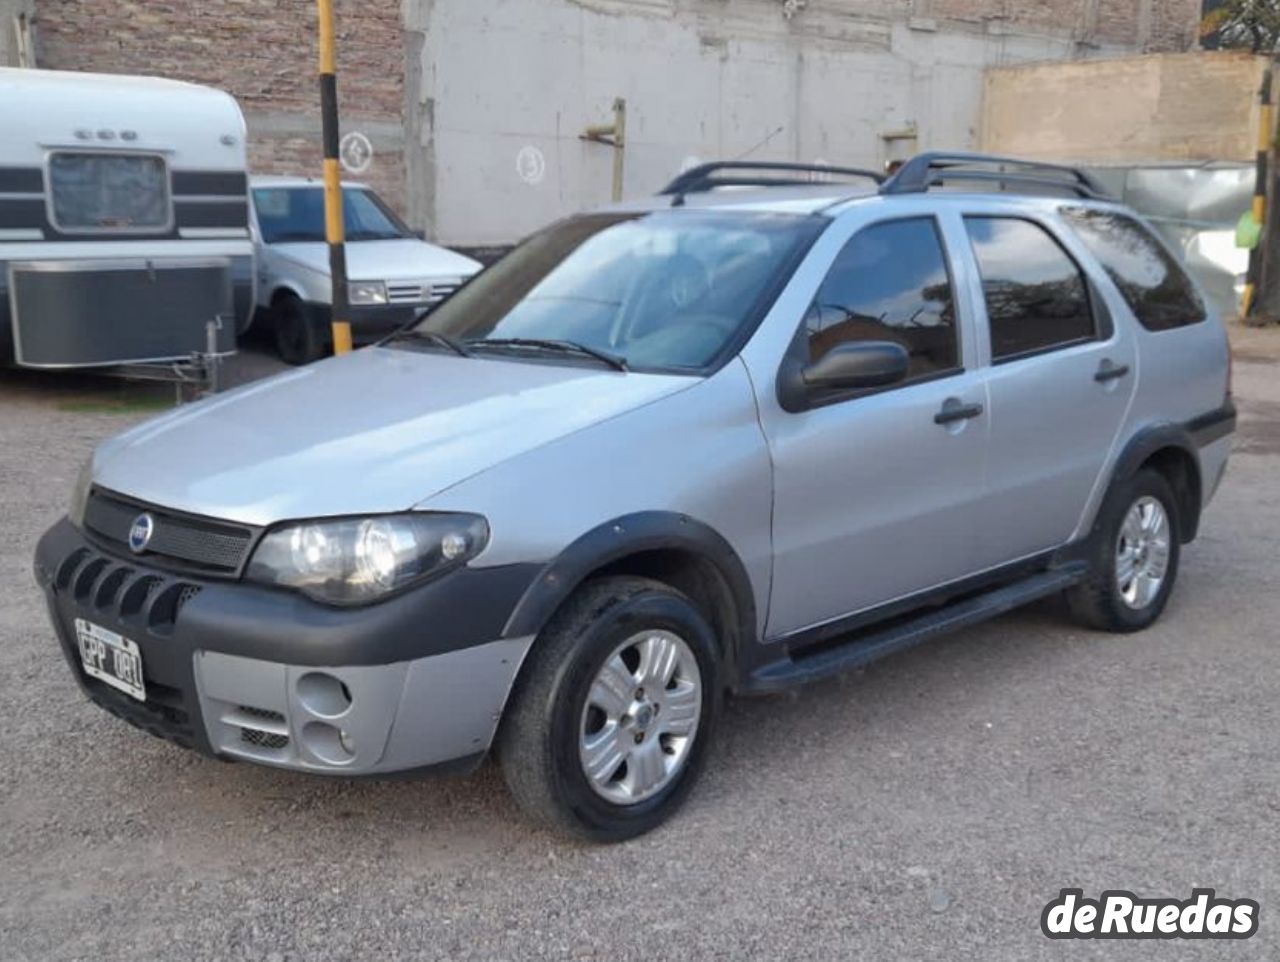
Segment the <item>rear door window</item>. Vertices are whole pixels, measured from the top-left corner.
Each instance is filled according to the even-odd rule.
[[[980,270],[990,326],[993,362],[1006,361],[1092,340],[1096,329],[1085,278],[1079,267],[1045,228],[1031,221],[1009,217],[967,216],[964,220]]]
[[[865,228],[852,237],[838,255],[806,315],[810,360],[816,360],[841,343],[865,341],[890,341],[904,346],[909,356],[908,381],[917,380],[960,369],[960,354],[953,290],[938,229],[932,216],[882,222]]]
[[[1061,213],[1106,271],[1141,324],[1149,330],[1161,331],[1197,323],[1206,319],[1205,306],[1188,276],[1168,250],[1137,220],[1114,211],[1066,207]]]
[[[162,157],[151,155],[58,152],[51,155],[48,168],[53,222],[55,227],[64,231],[121,232],[166,230],[172,224],[167,167]]]

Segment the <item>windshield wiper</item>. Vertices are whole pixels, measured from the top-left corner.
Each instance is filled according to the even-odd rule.
[[[472,339],[467,342],[469,347],[478,348],[489,346],[500,347],[532,348],[563,353],[570,353],[592,358],[601,362],[616,370],[625,372],[629,369],[625,358],[575,341],[563,339],[512,338],[493,338],[491,339]]]
[[[436,331],[429,331],[413,329],[406,329],[390,335],[386,340],[411,340],[424,341],[444,347],[463,357],[475,357],[474,353],[460,341],[449,335]]]

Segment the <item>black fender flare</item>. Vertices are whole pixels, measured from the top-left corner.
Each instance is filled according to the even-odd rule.
[[[1184,528],[1182,536],[1185,543],[1193,540],[1197,533],[1202,502],[1202,482],[1198,447],[1195,438],[1186,425],[1173,422],[1159,422],[1145,427],[1133,436],[1124,447],[1116,461],[1109,480],[1108,489],[1119,479],[1130,477],[1155,453],[1166,448],[1179,449],[1188,456],[1192,469],[1189,497],[1191,503],[1183,506],[1188,509],[1183,520]]]
[[[648,511],[622,516],[597,526],[574,541],[542,569],[515,606],[503,631],[503,637],[520,637],[539,633],[557,609],[591,574],[612,563],[645,551],[676,549],[698,557],[711,564],[723,579],[734,601],[737,617],[738,645],[748,644],[757,637],[756,604],[754,590],[744,565],[729,542],[710,526],[684,514],[662,511]],[[724,654],[732,660],[738,653],[729,647]]]

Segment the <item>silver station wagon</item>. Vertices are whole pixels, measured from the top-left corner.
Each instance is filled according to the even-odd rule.
[[[867,170],[719,163],[686,172],[656,198],[567,219],[535,235],[426,315],[378,344],[178,409],[101,444],[80,478],[69,513],[40,541],[34,566],[67,662],[90,700],[147,731],[208,755],[339,777],[474,766],[492,751],[517,802],[539,822],[594,840],[619,840],[653,828],[687,795],[709,748],[724,694],[772,693],[827,676],[1045,596],[1064,592],[1076,617],[1096,630],[1129,632],[1149,626],[1166,606],[1185,546],[1224,473],[1235,423],[1226,334],[1168,247],[1080,170],[974,155],[923,154],[886,180]]]

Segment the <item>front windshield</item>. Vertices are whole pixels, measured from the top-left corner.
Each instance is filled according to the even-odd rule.
[[[256,188],[251,192],[264,243],[295,242],[322,242],[326,241],[323,187],[317,186]],[[352,241],[400,238],[410,236],[408,229],[386,208],[373,192],[362,188],[343,188],[343,213],[346,239]]]
[[[655,212],[590,215],[568,219],[532,237],[425,317],[416,330],[446,335],[471,348],[497,349],[510,340],[568,341],[621,358],[632,369],[698,369],[707,366],[752,316],[794,253],[816,235],[822,220],[793,214],[668,210]]]

